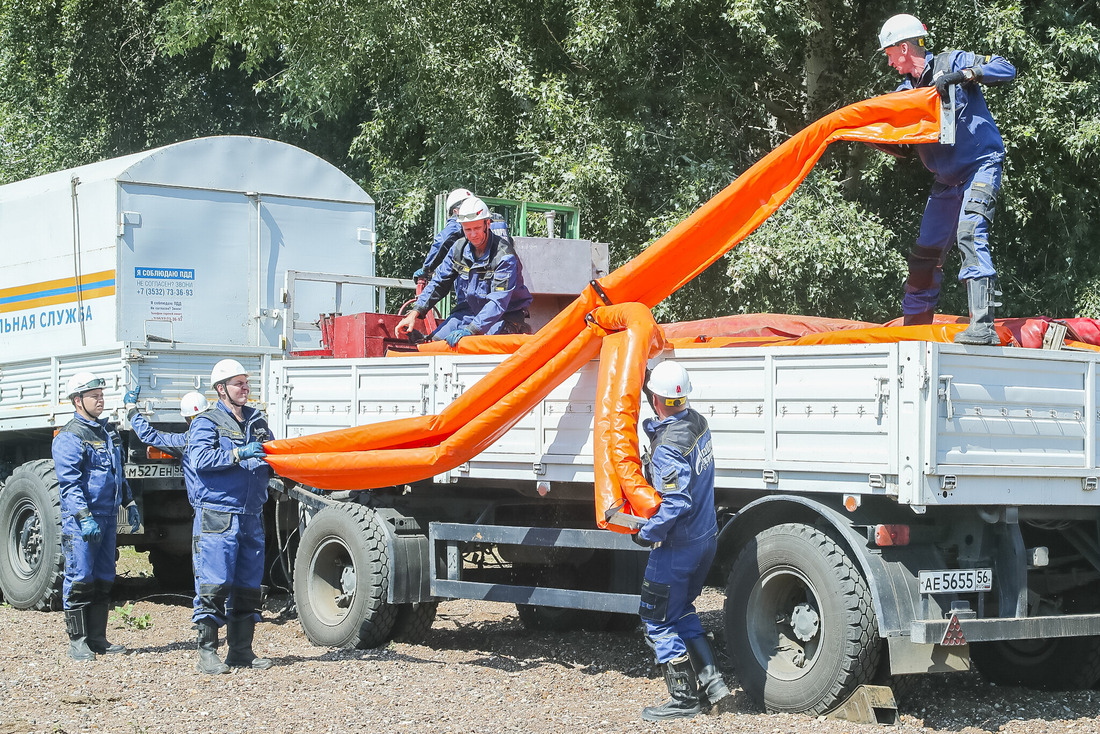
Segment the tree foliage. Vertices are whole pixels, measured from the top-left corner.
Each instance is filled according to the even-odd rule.
[[[897,6],[877,0],[506,0],[494,4],[411,0],[0,0],[0,178],[6,180],[195,136],[219,133],[258,133],[301,145],[340,165],[379,201],[380,271],[408,276],[429,237],[434,194],[460,185],[488,194],[579,205],[585,236],[611,243],[613,264],[619,265],[727,185],[733,178],[807,122],[853,101],[893,89],[899,80],[877,49],[877,29]],[[1018,66],[1018,81],[986,93],[1008,147],[1005,181],[994,230],[994,254],[1008,314],[1067,314],[1095,309],[1100,263],[1089,255],[1097,218],[1095,169],[1100,131],[1100,12],[1095,3],[919,0],[908,7],[929,25],[934,50],[957,48],[1003,55]],[[898,314],[905,255],[915,236],[931,176],[916,163],[900,163],[859,145],[837,144],[805,187],[760,231],[659,308],[662,318],[698,318],[732,312],[789,310],[877,319]],[[965,312],[965,302],[949,278],[941,310]]]

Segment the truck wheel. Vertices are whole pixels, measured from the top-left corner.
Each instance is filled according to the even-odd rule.
[[[313,518],[303,534],[295,562],[294,596],[303,630],[313,644],[325,646],[369,648],[380,646],[388,641],[397,613],[397,607],[386,602],[388,583],[388,559],[383,531],[374,511],[359,505],[344,505],[324,509]]]
[[[859,685],[871,681],[877,670],[881,646],[868,585],[838,543],[817,529],[801,524],[785,524],[761,531],[740,553],[729,574],[724,608],[728,651],[745,692],[768,712],[823,713],[838,704]]]
[[[0,493],[0,588],[7,603],[19,609],[51,610],[61,608],[64,559],[61,542],[61,518],[59,488],[52,460],[35,460],[16,468]]]
[[[971,660],[982,675],[992,683],[1004,686],[1018,685],[1041,690],[1085,690],[1091,688],[1100,678],[1100,637],[1090,636],[974,643],[970,645]]]
[[[437,602],[419,602],[398,605],[396,617],[391,635],[392,641],[414,644],[419,644],[426,639],[434,622],[438,606]]]
[[[154,548],[149,551],[149,561],[152,568],[154,578],[163,589],[176,591],[181,590],[189,590],[193,592],[195,588],[195,578],[192,557],[186,554],[170,553],[163,550]]]

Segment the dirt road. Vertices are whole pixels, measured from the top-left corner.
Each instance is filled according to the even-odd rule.
[[[763,715],[736,688],[731,707],[716,714],[656,726],[639,720],[638,711],[667,697],[639,633],[580,632],[565,634],[527,631],[509,605],[461,601],[444,602],[425,644],[394,643],[380,650],[325,649],[312,646],[303,634],[284,594],[273,594],[265,604],[264,620],[257,628],[256,652],[276,660],[273,669],[203,677],[194,668],[194,637],[189,624],[190,600],[182,595],[162,595],[144,569],[130,567],[117,585],[118,604],[134,601],[113,614],[109,637],[131,648],[133,653],[81,664],[67,659],[63,615],[0,608],[0,734],[23,732],[516,732],[744,732],[764,734],[831,734],[885,731],[927,734],[970,732],[1100,732],[1100,700],[1095,692],[1050,694],[991,686],[975,673],[923,679],[901,704],[901,728],[893,729],[793,715]],[[721,639],[720,592],[709,589],[700,604],[704,625]],[[737,672],[726,669],[727,679],[735,689]]]

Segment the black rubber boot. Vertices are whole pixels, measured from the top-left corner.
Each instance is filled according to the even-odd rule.
[[[684,655],[665,664],[665,681],[671,699],[656,707],[645,707],[642,712],[642,719],[648,721],[661,721],[677,718],[690,718],[702,712],[702,707],[696,683],[696,676],[688,656]]]
[[[967,329],[955,335],[953,341],[960,344],[975,345],[1000,345],[1000,339],[994,327],[994,314],[996,305],[993,279],[989,277],[981,277],[967,281],[968,300],[970,315],[970,324]]]
[[[65,610],[65,618],[66,628],[70,641],[68,656],[74,660],[81,661],[94,661],[96,657],[95,653],[88,646],[87,634],[88,626],[86,614],[87,606],[78,608]]]
[[[106,629],[108,621],[109,611],[107,603],[91,603],[86,608],[86,617],[88,628],[87,646],[96,654],[121,654],[127,651],[123,645],[110,643],[106,637]]]
[[[912,325],[926,325],[934,323],[934,311],[931,310],[912,314],[903,314],[903,325],[907,326]]]
[[[708,638],[704,636],[685,641],[692,667],[698,679],[700,697],[712,706],[730,695],[730,691],[725,683],[719,668],[714,650]]]
[[[216,626],[205,622],[199,622],[195,626],[198,631],[197,637],[198,651],[197,668],[199,672],[212,675],[228,673],[230,668],[217,657],[218,637],[218,630]]]
[[[229,650],[226,659],[226,664],[232,667],[249,667],[262,670],[272,667],[273,663],[270,659],[257,657],[252,649],[256,621],[250,613],[247,617],[236,619],[231,618],[227,624],[227,639]]]

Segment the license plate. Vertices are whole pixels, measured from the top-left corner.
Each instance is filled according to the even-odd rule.
[[[918,575],[918,586],[920,594],[963,593],[967,592],[990,591],[992,587],[992,569],[967,569],[965,570],[946,570],[920,571]]]
[[[182,467],[178,464],[126,464],[124,470],[124,474],[127,479],[143,479],[182,478],[183,474]]]

